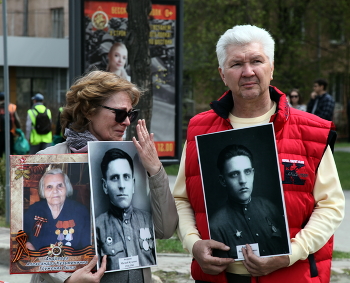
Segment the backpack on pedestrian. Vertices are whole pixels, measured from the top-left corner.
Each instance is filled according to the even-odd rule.
[[[48,134],[51,130],[51,121],[47,113],[47,108],[44,109],[46,110],[42,113],[40,113],[34,106],[34,109],[37,113],[37,115],[34,114],[35,118],[35,125],[34,127],[37,133],[41,135],[43,135]]]

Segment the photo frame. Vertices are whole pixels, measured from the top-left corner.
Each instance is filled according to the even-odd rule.
[[[10,274],[57,272],[72,272],[88,264],[95,254],[92,230],[92,225],[90,209],[90,184],[88,158],[87,154],[45,154],[43,155],[16,155],[10,156],[11,217],[10,231],[11,235]]]
[[[132,141],[117,141],[113,142],[103,141],[88,142],[91,185],[92,185],[92,209],[93,221],[95,229],[95,248],[99,256],[98,267],[99,269],[102,256],[107,255],[107,267],[106,272],[112,272],[124,270],[144,268],[157,265],[155,234],[154,229],[151,211],[147,173],[142,164],[135,146]]]
[[[211,239],[222,242],[230,247],[230,251],[226,252],[214,249],[213,256],[230,257],[239,260],[243,260],[242,248],[249,243],[256,255],[263,257],[291,254],[288,224],[285,206],[273,125],[269,124],[225,131],[196,136],[198,155],[207,215],[208,226]]]

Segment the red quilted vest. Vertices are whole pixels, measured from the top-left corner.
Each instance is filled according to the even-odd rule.
[[[314,208],[313,190],[317,169],[328,144],[333,145],[335,140],[335,133],[331,131],[334,127],[333,123],[322,119],[314,115],[289,107],[285,95],[275,87],[270,87],[270,98],[278,103],[277,111],[271,118],[275,131],[279,162],[286,206],[290,236],[293,238],[307,222],[311,215]],[[202,239],[209,239],[209,234],[207,221],[197,153],[195,140],[195,136],[215,132],[232,129],[228,116],[229,111],[233,108],[233,100],[230,90],[218,100],[211,103],[213,109],[199,114],[192,118],[188,126],[185,175],[186,173],[186,187],[189,200],[194,211],[198,230]],[[290,267],[278,270],[268,275],[257,278],[252,278],[252,282],[267,283],[291,282],[306,283],[317,282],[328,283],[330,279],[330,272],[333,244],[333,236],[325,245],[308,259],[298,261]],[[196,280],[223,283],[227,282],[225,272],[215,276],[204,273],[195,259],[191,267],[192,277]],[[305,162],[301,172],[301,184],[291,181],[287,174],[291,169],[290,165],[291,161],[294,165],[299,162]]]

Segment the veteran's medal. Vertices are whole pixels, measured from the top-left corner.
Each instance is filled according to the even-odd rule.
[[[149,239],[151,238],[151,234],[150,233],[149,228],[140,228],[140,239],[144,241],[142,241],[142,246],[145,251],[148,251],[150,248]]]
[[[110,236],[106,238],[106,243],[108,246],[112,244],[113,242],[112,236],[111,238]]]
[[[236,228],[236,233],[235,234],[236,238],[242,238],[242,231],[238,231]]]
[[[266,219],[268,223],[269,226],[271,226],[271,229],[273,233],[276,233],[278,230],[272,223],[270,219],[267,217],[266,218]]]
[[[67,229],[68,232],[65,238],[66,242],[67,240],[66,244],[67,246],[71,246],[70,240],[71,242],[73,239],[73,235],[74,231],[73,227],[75,227],[75,222],[72,218],[72,220],[66,221],[68,222],[68,226],[71,227],[68,231]]]
[[[144,250],[148,251],[149,249],[149,245],[147,241],[145,240],[143,240],[143,246]]]
[[[70,220],[66,221],[59,221],[56,223],[56,227],[57,229],[55,232],[56,235],[58,235],[57,240],[60,241],[64,240],[68,241],[64,244],[67,246],[71,246],[71,242],[69,242],[73,240],[73,235],[75,231],[73,228],[74,226],[75,228],[75,221],[73,220]],[[63,231],[60,230],[63,229]]]
[[[54,244],[50,244],[50,248],[48,250],[48,256],[56,256],[61,257],[65,256],[65,253],[63,248],[62,247],[62,242],[58,242],[57,244],[57,242]]]
[[[67,235],[68,233],[67,227],[68,228],[70,227],[67,225],[69,225],[68,221],[63,221],[63,226],[64,230],[63,231],[63,235]]]
[[[54,246],[52,250],[52,254],[55,256],[59,256],[60,255],[62,250],[61,249],[59,246]]]

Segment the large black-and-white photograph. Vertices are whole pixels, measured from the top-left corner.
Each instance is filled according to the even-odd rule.
[[[95,231],[95,245],[99,258],[98,268],[100,266],[103,256],[107,254],[107,267],[106,272],[116,271],[140,268],[156,265],[156,256],[154,230],[151,212],[149,196],[149,191],[146,171],[143,167],[133,142],[111,142],[97,141],[88,143],[91,185],[92,185],[92,208]]]
[[[263,125],[203,135],[196,137],[197,146],[210,234],[211,239],[224,243],[230,247],[230,251],[213,250],[214,256],[244,260],[242,249],[248,243],[256,255],[263,257],[290,254],[290,242],[278,161],[275,137],[272,124]]]

